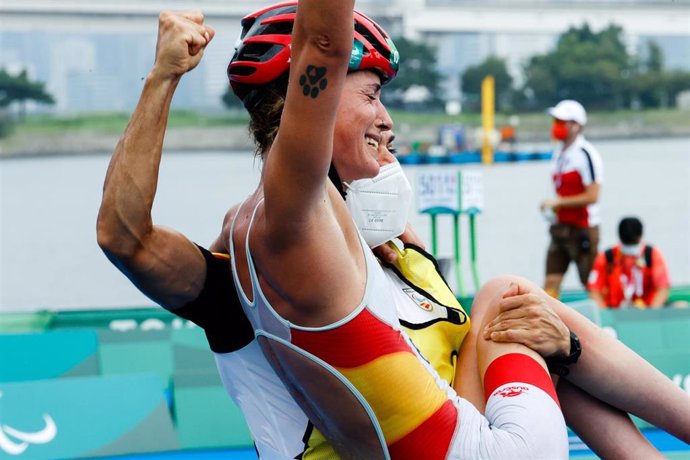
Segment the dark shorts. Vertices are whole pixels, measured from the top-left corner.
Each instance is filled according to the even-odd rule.
[[[596,256],[599,240],[599,227],[581,228],[573,225],[559,224],[553,224],[550,229],[551,239],[547,254],[546,267],[546,274],[565,274],[571,261],[576,263],[580,280],[585,286]]]

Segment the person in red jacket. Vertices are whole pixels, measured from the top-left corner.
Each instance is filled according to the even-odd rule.
[[[620,244],[598,254],[588,281],[588,288],[592,299],[601,307],[618,308],[628,306],[640,308],[660,308],[668,301],[670,282],[667,267],[661,252],[658,248],[642,242],[643,226],[641,221],[634,217],[627,217],[622,219],[619,225]]]

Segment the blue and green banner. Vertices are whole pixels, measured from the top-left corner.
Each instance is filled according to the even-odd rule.
[[[96,332],[88,330],[62,330],[21,334],[17,333],[0,334],[0,382],[11,382],[94,375],[98,375],[100,371],[97,354],[98,348],[98,338]]]
[[[154,374],[138,374],[124,376],[71,378],[15,383],[0,383],[0,460],[11,459],[38,459],[79,458],[172,450],[179,448],[179,443],[163,396],[161,380]]]
[[[226,392],[215,369],[199,369],[182,371],[173,375],[174,403],[176,418],[176,426],[181,446],[186,449],[196,448],[239,447],[249,447],[254,444],[242,412],[234,403]]]

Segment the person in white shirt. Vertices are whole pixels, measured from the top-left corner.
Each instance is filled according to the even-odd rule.
[[[575,262],[581,284],[585,286],[596,255],[599,241],[599,226],[600,220],[598,203],[603,176],[603,165],[599,152],[584,138],[583,131],[587,121],[587,115],[583,106],[575,100],[563,100],[547,111],[553,117],[552,136],[563,143],[560,151],[556,152],[553,160],[552,177],[556,197],[542,201],[541,206],[542,211],[553,215],[553,220],[550,230],[551,240],[547,252],[544,290],[554,297],[558,299],[563,278],[571,262]]]

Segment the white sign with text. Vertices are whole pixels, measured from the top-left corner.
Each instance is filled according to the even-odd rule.
[[[484,204],[482,172],[475,170],[468,170],[458,171],[437,169],[439,170],[424,171],[417,174],[417,197],[418,211],[423,213],[432,211],[437,212],[455,214],[472,211],[482,211]]]

